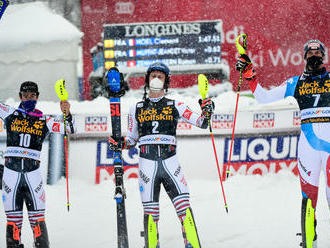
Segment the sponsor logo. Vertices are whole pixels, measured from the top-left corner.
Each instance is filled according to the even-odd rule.
[[[108,118],[105,116],[92,116],[90,117],[86,117],[85,120],[85,131],[88,132],[106,132],[108,128]]]
[[[317,109],[318,110],[302,111],[301,116],[302,118],[310,116],[325,115],[330,115],[330,109],[323,110]]]
[[[286,170],[290,171],[296,175],[298,175],[297,160],[297,153],[298,135],[286,135],[282,136],[277,136],[257,137],[235,138],[234,140],[230,166],[228,163],[231,138],[226,138],[225,142],[224,165],[228,166],[233,175],[238,174],[259,174],[263,175],[269,173],[276,173],[281,170]],[[222,178],[226,178],[224,174]]]
[[[300,126],[301,124],[301,122],[300,111],[294,111],[293,114],[293,126]]]
[[[173,115],[173,111],[171,107],[162,107],[164,108],[160,111],[162,112],[158,114],[157,109],[153,108],[143,109],[139,109],[138,118],[139,122],[141,123],[149,121],[157,121],[168,120],[172,121],[174,119]]]
[[[139,142],[143,142],[144,143],[149,142],[153,143],[158,142],[172,142],[173,140],[173,139],[165,137],[151,137],[143,138],[143,137],[139,139]]]
[[[330,88],[325,85],[320,85],[320,82],[315,80],[316,81],[310,82],[303,82],[301,86],[299,86],[299,94],[301,95],[318,94],[326,93],[330,93]]]
[[[302,163],[300,159],[298,159],[299,164],[303,171],[309,176],[311,175],[311,171],[308,171],[304,165]]]
[[[117,2],[115,5],[115,12],[118,14],[133,14],[135,7],[135,5],[131,2]]]
[[[179,174],[181,170],[181,166],[178,166],[178,167],[174,173],[174,177],[175,175],[177,177]]]
[[[4,191],[8,194],[13,190],[4,182],[6,181],[2,181],[2,187]]]
[[[113,151],[109,149],[109,145],[108,141],[104,140],[102,141],[98,141],[97,146],[96,170],[95,177],[95,183],[98,184],[103,181],[108,180],[114,180],[114,165],[115,155]],[[122,150],[122,158],[124,170],[124,180],[132,178],[138,178],[138,149],[134,147],[128,150]]]
[[[6,112],[10,111],[9,110],[9,108],[2,104],[0,104],[0,109]]]
[[[179,120],[177,126],[177,130],[188,130],[192,129],[192,125],[191,124],[181,120]]]
[[[275,121],[275,113],[271,112],[267,113],[258,113],[254,114],[253,125],[254,128],[270,128],[274,127]]]
[[[42,130],[38,130],[41,129],[42,129],[44,124],[40,121],[37,121],[30,125],[30,123],[29,121],[25,119],[20,119],[16,118],[11,122],[10,126],[10,130],[13,132],[25,133],[29,134],[33,134],[38,136],[42,136],[43,134]]]
[[[118,103],[111,103],[110,106],[111,116],[121,116],[120,109],[120,104]]]
[[[212,116],[212,127],[215,129],[229,129],[233,128],[234,116],[233,114],[216,114]]]
[[[182,117],[188,120],[189,120],[192,114],[192,111],[188,109],[186,109],[183,114]]]
[[[139,171],[139,175],[140,177],[145,183],[146,185],[150,180],[150,178],[145,175],[140,169]]]
[[[35,193],[38,193],[42,188],[43,184],[41,181],[38,186],[34,189]]]
[[[4,130],[4,123],[1,119],[0,121],[0,132],[3,132]],[[1,106],[1,105],[0,104],[0,106]]]
[[[52,130],[54,132],[60,132],[60,123],[53,123]]]
[[[199,23],[155,23],[151,24],[147,24],[129,25],[125,26],[125,37],[141,37],[156,36],[156,37],[176,35],[195,34],[199,34],[201,31],[201,24]]]

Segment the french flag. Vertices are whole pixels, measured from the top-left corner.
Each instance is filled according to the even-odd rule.
[[[135,46],[136,42],[135,43],[135,39],[128,39],[127,42],[128,46]]]
[[[135,57],[136,55],[136,50],[130,50],[126,53],[128,53],[128,57]]]
[[[135,67],[136,65],[136,61],[127,61],[127,67]]]

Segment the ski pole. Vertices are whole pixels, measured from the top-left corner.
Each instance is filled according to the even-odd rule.
[[[63,111],[64,129],[64,137],[65,153],[65,157],[66,175],[66,182],[67,200],[67,208],[68,212],[70,210],[69,191],[68,171],[68,160],[67,145],[66,118],[66,113],[64,112]],[[58,96],[61,101],[66,101],[68,98],[68,93],[65,88],[65,80],[63,79],[59,79],[61,80],[56,81],[55,86],[55,90]]]
[[[213,134],[212,127],[210,119],[208,119],[208,124],[211,138],[217,166],[218,173],[222,191],[225,207],[226,212],[228,213],[228,206],[226,200],[223,184],[221,174],[218,158],[215,146],[214,138]],[[203,100],[205,99],[208,91],[208,80],[204,74],[199,74],[198,77],[198,88],[201,96]]]
[[[230,147],[229,157],[228,166],[226,164],[224,170],[226,173],[226,178],[228,178],[230,174],[230,167],[232,151],[234,138],[235,129],[237,116],[238,105],[240,92],[242,77],[242,70],[241,68],[240,73],[238,85],[236,101],[235,111],[233,127],[232,132]],[[241,55],[246,53],[247,45],[247,34],[243,33],[236,38],[236,46],[238,51]],[[241,37],[243,38],[243,46],[241,46],[239,42]]]

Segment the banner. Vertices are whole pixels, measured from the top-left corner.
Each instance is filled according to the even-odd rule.
[[[113,151],[110,150],[108,141],[104,140],[97,142],[97,150],[96,167],[95,180],[95,184],[99,184],[101,182],[105,180],[114,180],[114,168],[113,161],[114,163],[113,155]],[[138,157],[139,151],[135,147],[128,150],[123,150],[122,155],[124,171],[124,179],[134,178],[138,178]]]
[[[298,175],[297,160],[297,155],[298,135],[288,135],[266,136],[255,136],[249,137],[240,137],[234,139],[232,156],[230,165],[228,164],[231,138],[225,138],[224,159],[223,164],[230,168],[231,176],[238,174],[248,175],[257,174],[264,175],[268,173],[277,173],[281,170],[290,170],[293,174]],[[223,179],[226,179],[225,172],[223,170]]]

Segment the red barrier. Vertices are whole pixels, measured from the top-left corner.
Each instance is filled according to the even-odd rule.
[[[301,73],[304,67],[303,52],[303,44],[310,39],[319,39],[328,47],[330,39],[328,34],[329,6],[329,0],[310,1],[304,0],[293,0],[289,1],[277,0],[263,2],[248,0],[243,1],[235,0],[230,1],[222,0],[157,0],[153,1],[147,0],[141,0],[137,1],[127,0],[108,1],[104,0],[81,0],[82,15],[83,47],[84,98],[89,99],[89,86],[87,78],[92,70],[92,60],[89,52],[92,47],[101,41],[101,33],[103,29],[103,24],[169,21],[186,21],[223,19],[222,60],[230,64],[230,79],[236,87],[239,73],[233,70],[237,54],[235,46],[235,38],[242,32],[248,33],[248,53],[254,63],[261,82],[263,86],[278,85],[287,78]],[[143,80],[134,81],[135,88],[142,84]],[[242,90],[248,89],[247,84],[243,83]],[[328,63],[328,51],[324,62]],[[181,80],[182,83],[190,80]],[[178,87],[187,85],[174,85]]]

